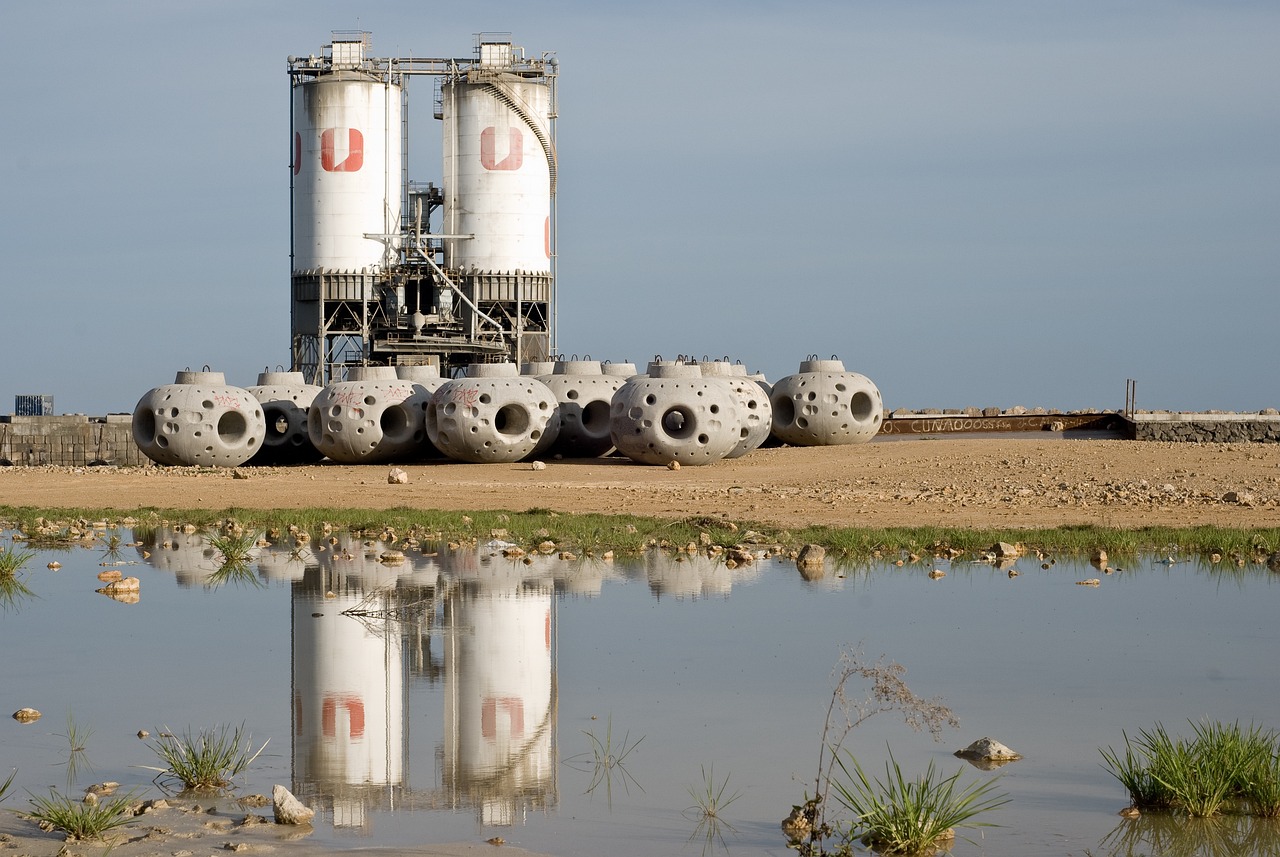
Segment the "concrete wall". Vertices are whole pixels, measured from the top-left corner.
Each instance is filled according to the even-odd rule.
[[[1128,419],[1132,437],[1137,440],[1181,442],[1280,442],[1280,414],[1205,414],[1183,413],[1132,414]]]
[[[0,465],[39,465],[84,466],[91,464],[138,465],[150,462],[138,449],[132,438],[131,415],[122,414],[91,418],[81,415],[45,416],[0,416]]]

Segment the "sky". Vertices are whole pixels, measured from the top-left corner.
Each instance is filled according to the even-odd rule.
[[[289,55],[320,54],[334,30],[370,30],[373,56],[471,57],[477,32],[508,32],[530,57],[553,51],[558,59],[559,352],[643,364],[655,356],[729,357],[777,381],[810,355],[835,356],[876,383],[888,409],[983,407],[1121,409],[1130,378],[1141,409],[1248,411],[1280,406],[1275,340],[1280,288],[1280,2],[847,0],[606,3],[584,0],[467,3],[204,0],[52,0],[3,4],[4,134],[0,219],[5,323],[0,341],[0,413],[9,412],[14,394],[50,393],[58,413],[128,413],[149,389],[173,382],[176,371],[211,367],[239,387],[289,362]],[[439,137],[424,84],[411,84],[411,177],[440,184]]]

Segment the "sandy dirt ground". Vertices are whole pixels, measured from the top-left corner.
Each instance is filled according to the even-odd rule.
[[[741,459],[673,470],[614,461],[549,461],[546,467],[433,463],[407,466],[408,484],[389,484],[388,465],[275,468],[204,471],[191,468],[0,468],[0,505],[39,507],[188,508],[414,507],[459,510],[525,510],[530,508],[671,517],[714,516],[788,529],[810,524],[853,526],[937,525],[966,528],[1024,528],[1073,524],[1119,527],[1215,525],[1248,528],[1280,526],[1280,444],[1173,444],[1028,435],[1015,437],[885,441],[850,447],[761,449]],[[231,850],[283,857],[316,857],[326,850],[308,842],[305,829],[243,823],[244,815],[213,815],[178,807],[140,818],[122,831],[109,852],[117,857],[201,857]],[[92,857],[103,853],[103,843],[66,843],[9,813],[0,813],[0,855]],[[528,853],[483,842],[360,851],[370,857],[462,857]]]
[[[847,447],[760,449],[738,460],[676,470],[632,464],[624,460],[550,461],[540,470],[527,463],[479,465],[441,462],[407,465],[409,484],[388,484],[388,465],[221,469],[167,468],[0,468],[0,505],[51,507],[266,509],[311,507],[479,509],[521,511],[536,507],[564,512],[625,513],[660,517],[718,516],[788,529],[811,524],[867,527],[929,525],[967,528],[1020,528],[1080,524],[1120,527],[1213,525],[1246,528],[1280,526],[1280,444],[1185,444],[1107,440],[1067,440],[1058,435],[887,441]]]

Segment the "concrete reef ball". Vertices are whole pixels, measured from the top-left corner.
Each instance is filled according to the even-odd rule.
[[[529,456],[546,432],[557,430],[555,395],[535,377],[519,375],[513,363],[473,364],[468,367],[466,377],[451,379],[433,393],[426,417],[427,431],[432,443],[448,457],[461,461],[475,463],[515,462]]]
[[[725,457],[730,459],[740,457],[760,447],[769,437],[772,430],[772,411],[768,391],[754,379],[748,376],[744,364],[725,361],[714,361],[699,363],[705,377],[719,377],[729,385],[737,400],[739,417],[741,421],[738,441]]]
[[[308,427],[310,440],[320,452],[335,462],[351,464],[384,462],[415,457],[426,438],[423,412],[431,393],[421,384],[398,378],[395,367],[354,367],[348,371],[348,380],[329,383],[316,397],[309,408]]]
[[[637,463],[664,465],[674,461],[684,465],[703,465],[724,458],[740,440],[740,427],[736,398],[729,384],[720,378],[704,378],[697,364],[654,362],[649,364],[648,374],[630,379],[613,396],[610,416],[611,436],[618,451]]]
[[[141,452],[158,464],[183,466],[198,465],[235,467],[250,459],[262,445],[266,432],[266,425],[259,402],[245,389],[226,385],[223,373],[210,371],[182,371],[177,373],[175,383],[152,389],[141,398],[134,409],[132,423],[133,439]]]
[[[420,459],[439,459],[445,456],[437,449],[426,434],[425,427],[427,410],[430,406],[431,395],[447,380],[441,377],[439,367],[435,365],[402,365],[395,367],[398,379],[409,382],[415,385],[414,401],[419,403],[421,411],[421,421],[423,432],[423,438],[415,456]]]
[[[311,442],[308,433],[308,408],[323,388],[306,383],[302,372],[268,371],[259,374],[256,385],[246,389],[261,405],[266,426],[266,433],[262,445],[249,461],[251,465],[297,464],[318,461],[323,457]]]
[[[843,445],[869,442],[879,431],[883,417],[883,406],[880,391],[867,377],[847,370],[839,359],[820,360],[810,359],[801,363],[797,374],[786,376],[773,385],[770,396],[773,411],[772,430],[774,437],[784,443],[800,446]]]
[[[556,361],[552,374],[538,377],[551,390],[558,403],[559,432],[553,442],[544,446],[540,442],[537,454],[548,452],[568,458],[594,458],[605,454],[613,445],[610,432],[610,408],[613,395],[626,382],[624,377],[603,375],[600,362],[588,360]]]

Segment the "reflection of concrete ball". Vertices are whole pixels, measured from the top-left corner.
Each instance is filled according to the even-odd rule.
[[[246,390],[226,385],[221,372],[179,372],[177,383],[152,389],[140,399],[134,410],[132,424],[133,439],[141,452],[157,463],[168,465],[238,466],[255,454],[262,445],[266,430],[263,412],[257,400]]]
[[[530,455],[547,432],[558,430],[555,397],[545,384],[533,377],[518,375],[513,364],[477,364],[469,367],[467,377],[452,379],[435,391],[427,408],[426,427],[431,442],[445,455],[456,460],[475,463],[516,462]]]
[[[770,396],[773,435],[783,443],[806,446],[855,444],[870,441],[879,431],[883,417],[883,405],[879,390],[867,377],[845,370],[840,360],[811,360],[802,362],[799,373],[782,378],[773,385]]]
[[[334,461],[342,463],[377,463],[415,456],[425,440],[424,411],[431,394],[423,385],[397,378],[392,367],[375,367],[390,370],[379,374],[366,371],[364,379],[330,383],[312,402],[308,416],[308,430],[311,441],[319,451]]]

